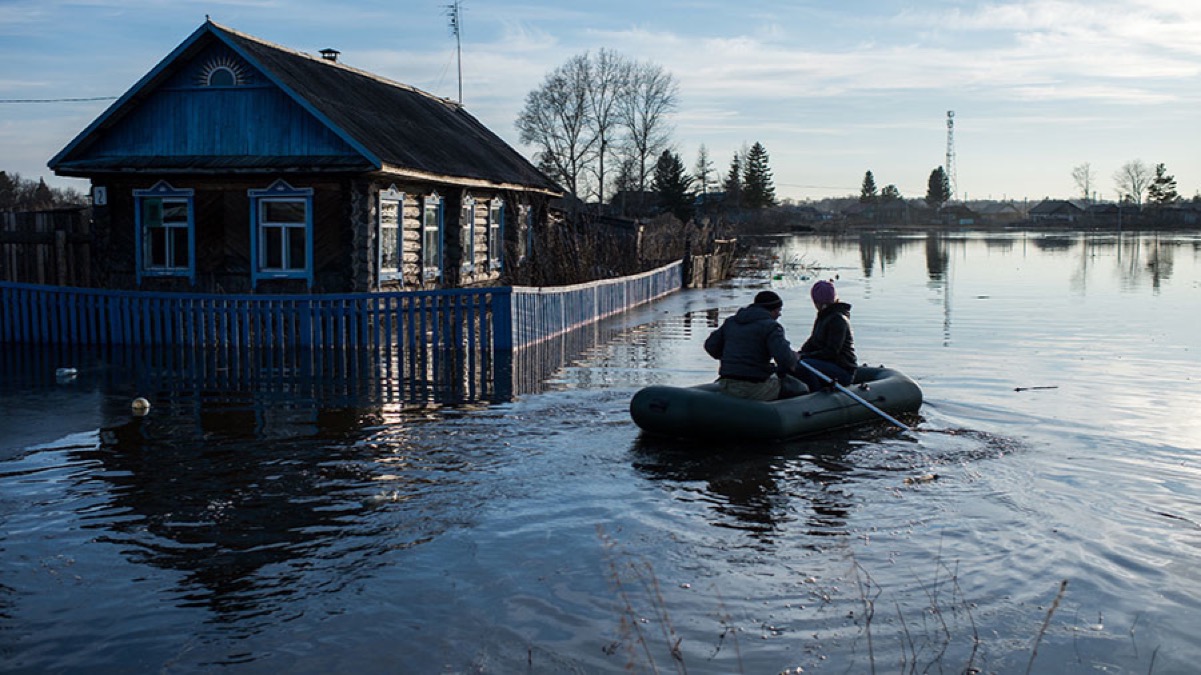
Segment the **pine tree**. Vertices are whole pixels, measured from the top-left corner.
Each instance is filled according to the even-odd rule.
[[[868,170],[865,174],[863,179],[859,201],[866,204],[877,202],[877,189],[872,171]]]
[[[732,159],[728,174],[726,178],[723,186],[725,193],[725,204],[737,208],[742,206],[743,192],[742,167],[742,163],[740,154],[736,152]]]
[[[950,188],[949,179],[943,167],[940,166],[931,172],[928,182],[928,190],[925,198],[926,204],[932,208],[938,208],[950,199]]]
[[[1179,200],[1179,195],[1177,191],[1177,182],[1173,176],[1166,174],[1166,169],[1164,163],[1158,163],[1155,169],[1155,176],[1152,180],[1147,190],[1147,200],[1149,204],[1160,207],[1172,204]]]
[[[32,193],[33,210],[45,210],[54,208],[55,202],[55,198],[53,193],[43,179],[39,179],[38,184]]]
[[[0,210],[15,210],[17,203],[17,183],[4,171],[0,171]]]
[[[764,146],[757,141],[748,152],[743,176],[744,188],[744,204],[749,208],[762,208],[775,206],[776,202],[768,154]]]
[[[664,150],[656,163],[652,183],[652,190],[657,194],[660,206],[674,214],[682,223],[690,220],[692,215],[692,198],[690,191],[693,178],[687,174],[683,163],[678,155],[668,150]]]
[[[880,195],[880,202],[884,203],[888,203],[901,200],[902,198],[901,194],[895,184],[889,184],[882,189]]]

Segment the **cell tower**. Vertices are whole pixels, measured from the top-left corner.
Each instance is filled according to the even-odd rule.
[[[449,19],[449,26],[456,40],[456,49],[458,69],[458,103],[463,104],[462,81],[461,36],[462,28],[462,18],[460,0],[455,0],[450,4],[445,6],[446,14]]]
[[[955,166],[954,131],[954,110],[948,110],[946,114],[947,135],[945,171],[948,179],[950,196],[952,200],[955,198],[957,185]]]

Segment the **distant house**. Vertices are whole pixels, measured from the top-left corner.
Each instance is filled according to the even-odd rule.
[[[906,225],[911,223],[913,212],[909,203],[903,199],[894,199],[894,200],[871,202],[855,202],[848,205],[842,212],[842,216],[852,222],[891,225]]]
[[[813,223],[818,222],[827,222],[833,219],[833,214],[821,210],[812,206],[796,206],[789,211],[794,214],[803,222]]]
[[[1011,201],[1005,201],[1003,202],[990,202],[984,204],[977,209],[981,220],[988,223],[997,224],[1005,224],[1014,223],[1023,220],[1025,216],[1017,205]]]
[[[457,103],[337,62],[335,49],[316,56],[294,51],[207,21],[48,162],[56,174],[91,179],[95,215],[96,273],[109,287],[178,290],[284,292],[334,292],[442,288],[496,283],[505,267],[521,262],[530,231],[547,225],[550,202],[563,190]]]
[[[1074,223],[1081,219],[1085,211],[1070,201],[1045,199],[1030,210],[1028,216],[1031,222],[1048,224],[1061,223]]]
[[[944,225],[949,226],[969,227],[976,224],[977,214],[971,209],[965,205],[961,204],[946,204],[939,211],[939,218]]]
[[[1184,202],[1178,205],[1175,209],[1179,224],[1191,227],[1201,224],[1201,202],[1194,200],[1190,202]]]
[[[874,216],[878,223],[901,224],[907,225],[911,223],[911,211],[909,203],[903,199],[880,200],[873,205]]]

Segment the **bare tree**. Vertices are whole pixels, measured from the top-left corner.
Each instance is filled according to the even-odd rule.
[[[1086,162],[1073,168],[1071,174],[1073,179],[1083,198],[1086,202],[1092,199],[1092,188],[1095,181],[1095,176],[1091,168],[1091,164]]]
[[[610,189],[610,159],[618,163],[625,184],[631,175],[635,177],[634,190],[646,190],[651,166],[659,153],[668,147],[670,132],[667,115],[675,109],[678,86],[673,77],[658,65],[631,61],[612,51],[603,49],[593,55],[586,53],[575,56],[549,74],[539,88],[528,93],[525,105],[516,122],[521,142],[535,147],[535,160],[543,170],[560,182],[577,198],[586,199],[593,196],[602,203]]]
[[[638,190],[645,190],[650,166],[660,153],[667,148],[671,130],[667,116],[674,111],[677,104],[678,86],[673,76],[658,65],[647,62],[638,62],[631,67],[627,91],[622,101],[621,119],[626,135],[628,157],[632,159],[638,176]]]
[[[577,198],[586,190],[587,177],[584,171],[597,152],[598,139],[595,129],[590,122],[588,92],[591,76],[589,57],[585,54],[573,57],[548,75],[541,86],[527,94],[525,105],[516,122],[521,142],[535,146],[538,164]]]
[[[713,163],[710,159],[707,147],[703,144],[701,144],[698,151],[696,163],[694,167],[694,176],[699,184],[700,194],[707,194],[710,182],[710,176],[715,176],[715,169]]]
[[[587,91],[588,113],[598,141],[596,157],[596,198],[599,203],[605,203],[607,185],[606,160],[614,155],[613,139],[617,132],[619,119],[619,105],[628,86],[632,63],[617,53],[606,49],[602,49],[590,60],[591,78]]]
[[[1142,204],[1143,193],[1149,185],[1151,180],[1151,170],[1142,160],[1132,160],[1125,163],[1113,176],[1121,200],[1129,200],[1138,205]]]

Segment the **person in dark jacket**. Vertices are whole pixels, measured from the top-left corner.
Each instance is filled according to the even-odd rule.
[[[800,360],[844,386],[852,382],[857,365],[850,315],[851,306],[838,298],[834,284],[830,281],[822,280],[815,283],[811,290],[811,298],[817,311],[811,335],[804,343],[799,353]],[[799,364],[793,373],[812,391],[816,391],[826,384],[822,379],[803,366]]]
[[[788,375],[797,365],[797,354],[786,339],[784,328],[778,321],[783,303],[779,295],[771,291],[761,291],[754,297],[754,303],[740,309],[709,335],[703,346],[709,355],[720,360],[718,385],[724,393],[741,398],[761,400],[773,400],[780,397],[783,376],[786,396],[805,392],[799,381]]]

